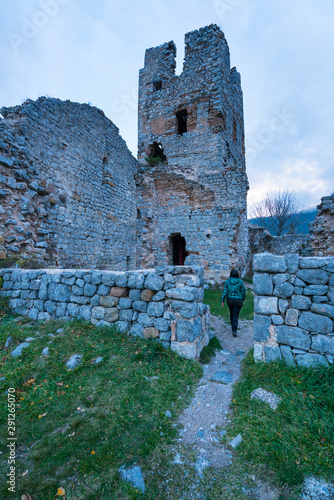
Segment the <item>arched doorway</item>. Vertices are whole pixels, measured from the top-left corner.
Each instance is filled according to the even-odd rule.
[[[185,259],[188,254],[186,250],[186,242],[184,237],[182,237],[180,233],[175,233],[177,234],[172,234],[170,237],[171,251],[171,260],[173,265],[184,265]]]

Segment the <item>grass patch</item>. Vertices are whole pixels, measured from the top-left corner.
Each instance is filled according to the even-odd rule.
[[[222,288],[209,288],[204,291],[204,303],[210,306],[210,311],[213,315],[222,317],[224,320],[229,321],[229,309],[227,305],[223,307],[221,305]],[[241,319],[252,320],[254,315],[254,299],[252,290],[246,288],[246,298],[241,309],[239,317]]]
[[[200,357],[200,362],[203,364],[208,364],[212,358],[213,357],[215,356],[216,352],[217,351],[222,350],[222,347],[217,337],[214,336],[214,337],[210,339],[209,343],[202,351]]]
[[[1,477],[0,498],[13,498],[13,494],[7,491],[6,483],[8,470],[6,389],[15,387],[17,400],[16,427],[17,446],[16,451],[16,491],[21,494],[30,494],[34,500],[53,500],[59,487],[65,488],[67,500],[85,500],[118,498],[123,499],[145,498],[121,479],[117,469],[122,465],[140,464],[144,473],[155,455],[177,437],[176,419],[191,400],[194,388],[202,374],[202,369],[198,362],[185,360],[166,350],[157,341],[147,341],[122,334],[110,328],[98,328],[77,320],[66,323],[54,321],[40,323],[25,319],[8,316],[6,308],[0,323],[0,344],[3,351],[0,367],[1,377],[7,377],[0,385],[3,402],[0,408],[1,436]],[[28,336],[37,338],[23,352],[20,358],[13,358],[10,354],[14,347]],[[145,478],[147,489],[146,498],[161,498],[153,479],[147,474]],[[82,364],[72,370],[66,369],[65,362],[75,353],[83,355]],[[41,358],[41,350],[49,346],[49,357]],[[8,334],[13,339],[10,348],[4,347]],[[99,365],[93,363],[99,355],[104,359]],[[173,414],[170,419],[164,414],[168,409]],[[56,334],[60,326],[64,332]]]
[[[314,369],[288,367],[280,363],[254,364],[251,351],[244,360],[242,380],[234,386],[233,397],[233,422],[227,433],[228,440],[240,433],[244,437],[238,448],[239,456],[255,465],[265,465],[274,472],[281,484],[292,486],[300,484],[306,476],[312,475],[330,480],[334,479],[334,366]],[[251,392],[258,387],[271,391],[283,398],[277,410],[273,411],[266,403],[250,399]]]

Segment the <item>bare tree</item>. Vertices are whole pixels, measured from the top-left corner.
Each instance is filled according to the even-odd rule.
[[[265,199],[258,203],[254,203],[250,210],[252,218],[255,218],[257,224],[265,228],[273,235],[278,236],[289,233],[297,233],[299,228],[305,219],[304,214],[296,197],[294,192],[286,190],[286,191],[267,192]]]

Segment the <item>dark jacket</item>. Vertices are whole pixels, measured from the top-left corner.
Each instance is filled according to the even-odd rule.
[[[221,302],[224,302],[226,297],[231,298],[240,299],[244,301],[246,296],[246,292],[245,287],[242,280],[240,278],[230,277],[225,283],[225,284],[221,300]]]

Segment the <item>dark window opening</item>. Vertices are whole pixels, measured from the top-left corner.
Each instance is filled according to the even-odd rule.
[[[137,209],[137,219],[141,219],[141,213],[139,209]]]
[[[209,240],[211,238],[211,234],[207,234],[206,236]]]
[[[153,82],[153,87],[155,92],[162,90],[162,81],[161,80]]]
[[[233,119],[233,141],[236,142],[237,142],[237,123],[235,119]]]
[[[164,155],[164,150],[161,144],[156,141],[150,146],[148,161],[148,163],[152,163],[165,162],[167,161],[167,158],[165,154]]]
[[[127,256],[126,259],[126,267],[128,271],[130,268],[130,256]]]
[[[184,135],[182,134],[187,133],[187,110],[181,110],[176,114],[177,122],[178,134],[180,135]]]
[[[184,265],[185,260],[188,254],[186,250],[186,242],[184,237],[182,237],[180,233],[176,234],[175,234],[170,237],[171,244],[172,262],[173,265]]]

